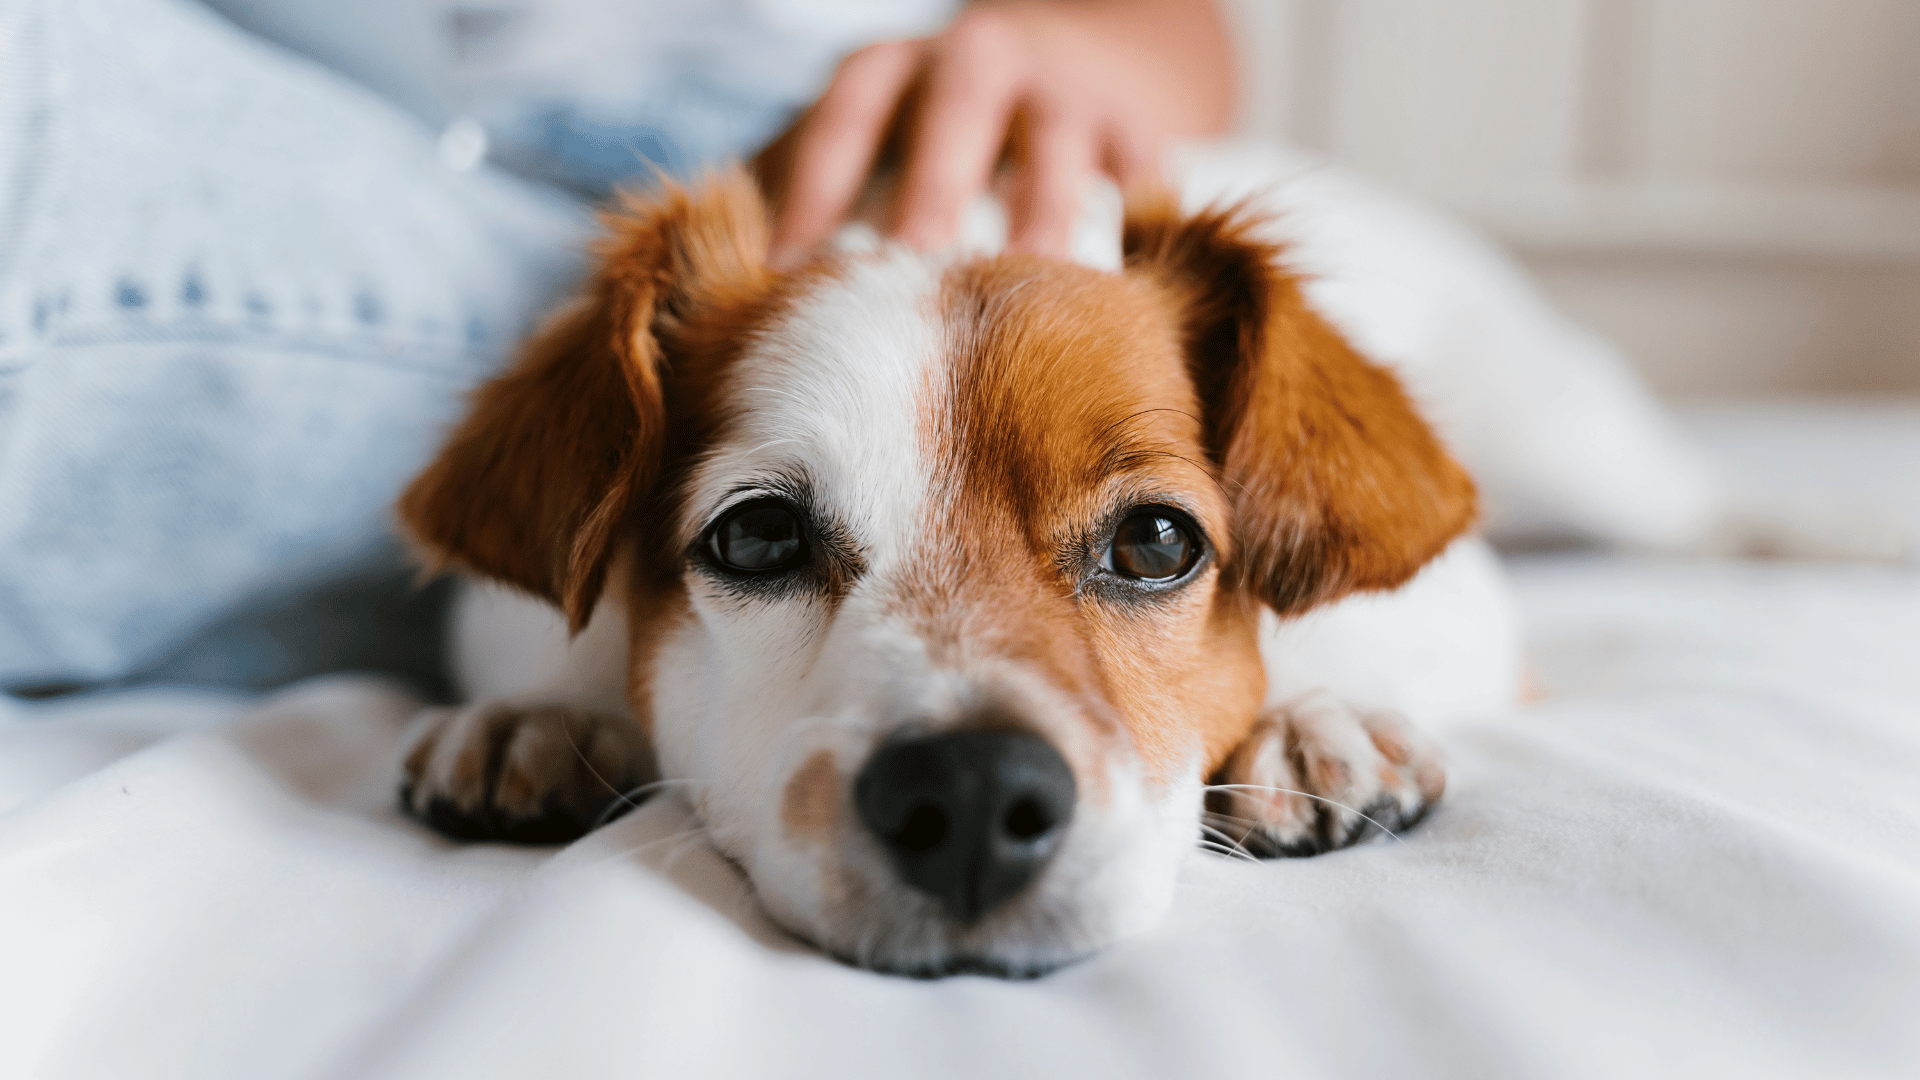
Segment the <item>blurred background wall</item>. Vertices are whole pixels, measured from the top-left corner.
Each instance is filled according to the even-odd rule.
[[[1680,398],[1758,397],[1800,392],[1920,394],[1920,0],[1226,0],[1243,49],[1244,129],[1300,144],[1449,206],[1489,230],[1528,263],[1565,311],[1622,344],[1661,390]]]

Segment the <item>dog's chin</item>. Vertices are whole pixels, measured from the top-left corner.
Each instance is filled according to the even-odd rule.
[[[1036,979],[1098,954],[1104,944],[1026,941],[1010,938],[1004,941],[977,941],[979,934],[947,924],[940,928],[924,927],[920,936],[928,940],[919,946],[893,949],[835,943],[786,923],[769,913],[769,918],[783,933],[843,964],[883,975],[931,981],[959,975],[976,975],[1014,981]],[[941,936],[954,943],[949,947],[934,943]]]
[[[1078,888],[1046,888],[1046,882],[974,923],[964,924],[949,916],[937,902],[895,881],[872,882],[859,903],[804,918],[764,892],[758,893],[759,906],[771,923],[790,937],[850,966],[889,975],[930,980],[956,975],[982,975],[1011,980],[1034,979],[1092,957],[1118,941],[1155,925],[1172,904],[1171,872],[1162,902],[1090,903]],[[1128,898],[1136,901],[1156,891],[1146,887]]]

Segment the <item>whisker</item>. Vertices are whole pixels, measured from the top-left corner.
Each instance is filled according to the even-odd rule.
[[[1398,843],[1406,843],[1399,835],[1374,818],[1360,810],[1338,801],[1311,793],[1294,789],[1262,785],[1238,784],[1203,785],[1202,791],[1220,791],[1247,790],[1286,793],[1299,795],[1335,806],[1354,814],[1375,827]]]
[[[1256,863],[1260,861],[1249,852],[1245,848],[1239,841],[1235,840],[1222,831],[1202,822],[1200,826],[1201,830],[1217,838],[1224,845],[1227,853],[1234,854],[1247,861]],[[1204,840],[1202,846],[1208,846]]]
[[[627,849],[610,854],[578,868],[575,872],[584,872],[617,860],[629,858],[643,851],[661,844],[698,837],[704,837],[708,831],[707,826],[696,826],[691,829],[651,840]]]
[[[1259,860],[1236,848],[1232,848],[1215,841],[1203,840],[1197,845],[1200,850],[1221,856],[1232,861],[1249,861],[1257,864]]]
[[[673,785],[706,784],[710,781],[689,778],[664,779],[640,785],[623,793],[616,793],[617,799],[606,807],[590,827],[589,831],[600,828],[607,822],[622,803],[637,809],[641,804],[633,799],[658,789]]]
[[[1248,833],[1260,828],[1265,824],[1257,820],[1212,810],[1206,810],[1204,815],[1214,822],[1224,821],[1247,827]]]
[[[619,853],[621,857],[631,856],[652,847],[669,842],[685,840],[696,837],[704,837],[708,830],[704,825],[691,828],[683,831],[642,843]]]
[[[637,809],[639,804],[632,802],[598,771],[587,757],[575,738],[567,718],[563,713],[560,726],[576,756],[594,778],[615,795],[617,800],[628,803],[630,807]]]

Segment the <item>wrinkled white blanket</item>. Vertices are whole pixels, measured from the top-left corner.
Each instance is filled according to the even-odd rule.
[[[1450,730],[1451,789],[1440,811],[1405,838],[1307,860],[1253,864],[1195,854],[1168,922],[1091,960],[1030,983],[964,977],[923,983],[850,970],[783,939],[759,919],[738,876],[709,852],[669,797],[561,851],[448,844],[401,818],[392,807],[394,739],[413,702],[370,679],[325,679],[260,702],[174,691],[0,712],[0,1077],[202,1077],[1003,1076],[1920,1077],[1920,569],[1707,563],[1561,555],[1520,559],[1514,567],[1548,701]],[[1920,522],[1920,409],[1802,407],[1695,412],[1689,422],[1725,457],[1772,482],[1876,492]]]

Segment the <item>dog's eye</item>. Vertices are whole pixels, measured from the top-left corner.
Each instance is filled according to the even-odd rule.
[[[709,542],[713,555],[722,566],[736,571],[761,573],[789,568],[804,560],[806,546],[798,517],[790,507],[778,502],[754,502],[736,509],[718,522],[712,531]]]
[[[1101,562],[1103,567],[1125,577],[1151,582],[1163,582],[1178,578],[1189,570],[1199,556],[1199,548],[1188,525],[1164,511],[1149,509],[1131,515],[1122,522]]]

